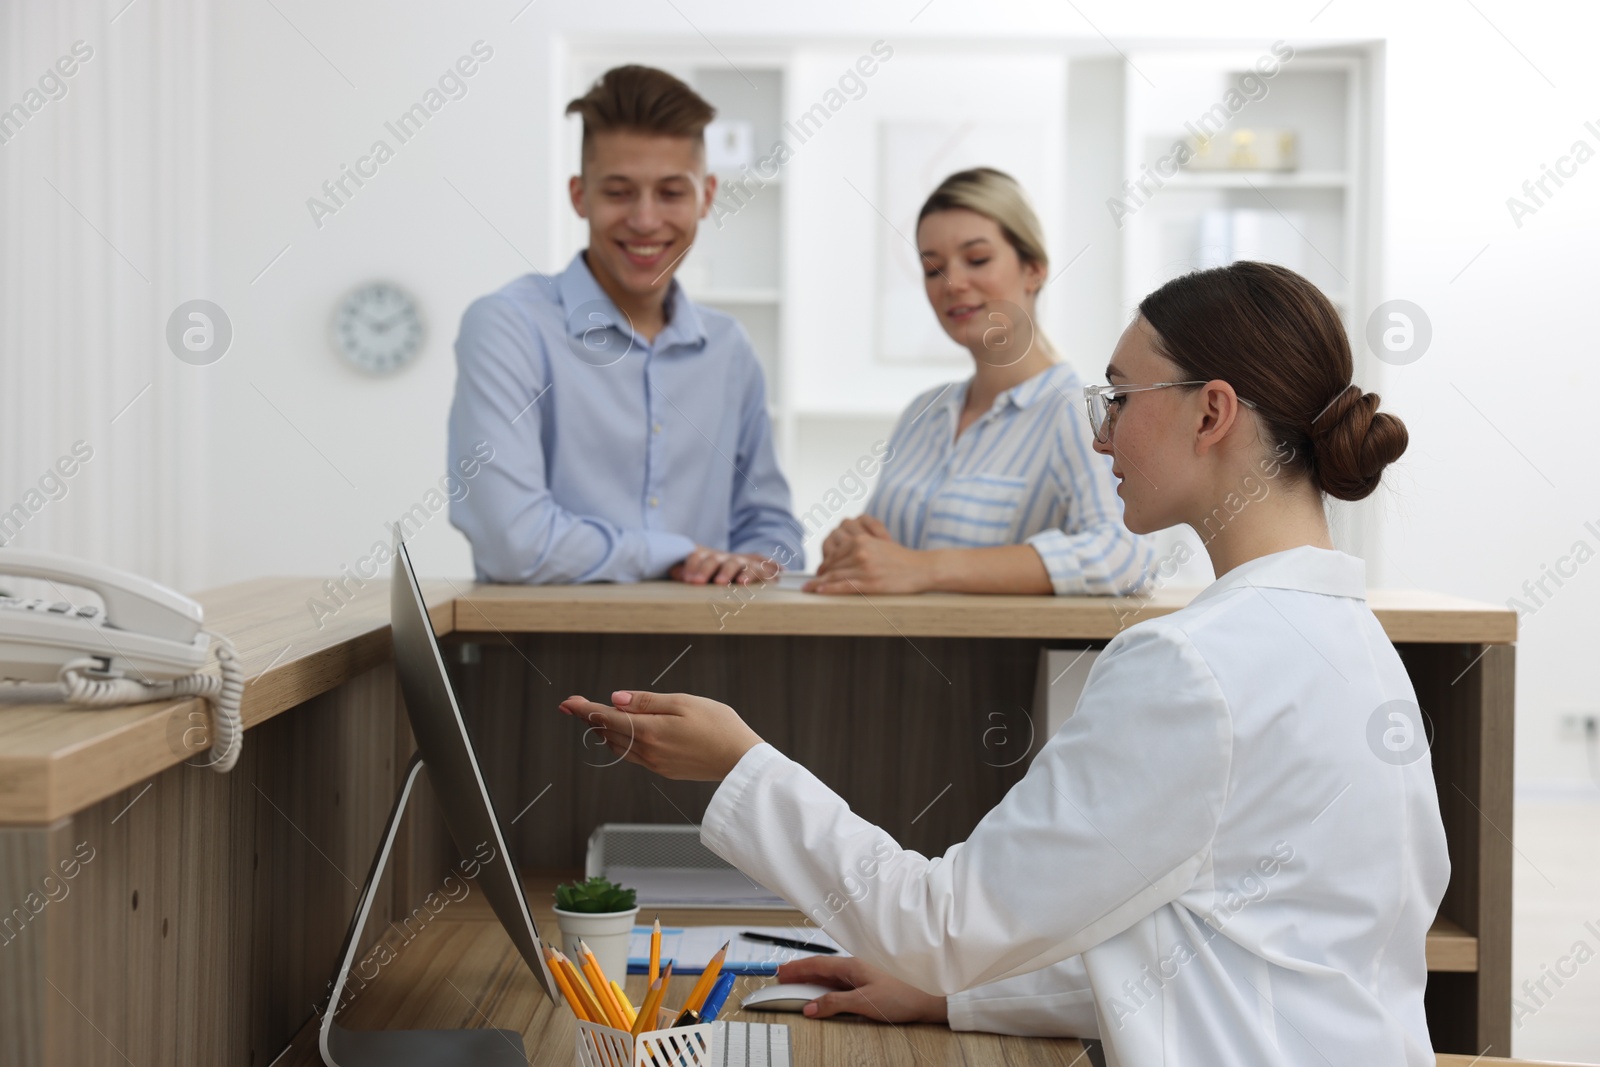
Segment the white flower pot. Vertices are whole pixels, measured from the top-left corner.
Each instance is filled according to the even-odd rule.
[[[577,943],[581,939],[594,954],[607,979],[617,981],[619,985],[626,985],[629,940],[640,908],[636,907],[624,912],[592,913],[566,911],[558,907],[554,911],[562,938],[562,951],[581,967],[582,960]]]

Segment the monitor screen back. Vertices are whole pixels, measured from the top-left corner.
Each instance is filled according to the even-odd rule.
[[[464,720],[454,696],[421,591],[404,544],[397,547],[391,593],[391,617],[395,664],[412,730],[448,829],[462,855],[480,859],[491,848],[493,857],[479,864],[478,884],[508,934],[548,997],[554,988],[537,942],[537,931],[512,862]]]

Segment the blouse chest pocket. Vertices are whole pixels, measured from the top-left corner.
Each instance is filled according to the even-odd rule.
[[[951,479],[934,494],[930,501],[921,548],[982,547],[1012,544],[1028,484],[1027,479],[987,475],[969,475]]]

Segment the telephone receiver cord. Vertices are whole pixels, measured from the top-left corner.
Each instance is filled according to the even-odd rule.
[[[99,668],[99,661],[87,658],[70,661],[61,668],[59,679],[66,701],[81,706],[104,707],[191,696],[205,697],[211,705],[215,737],[210,749],[219,755],[208,765],[218,772],[228,772],[236,763],[242,750],[243,730],[240,708],[245,685],[244,674],[231,641],[219,633],[204,631],[210,639],[220,667],[220,677],[199,673],[168,681],[150,683],[127,678],[95,678],[86,673]]]

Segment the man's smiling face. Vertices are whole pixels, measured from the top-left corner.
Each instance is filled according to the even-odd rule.
[[[575,211],[589,222],[588,265],[607,292],[621,292],[639,301],[660,296],[694,241],[699,221],[708,213],[715,193],[716,178],[706,174],[702,139],[652,134],[626,130],[593,133],[585,150],[583,174],[570,180],[570,193]]]

